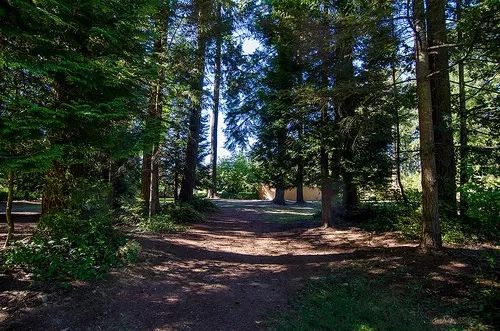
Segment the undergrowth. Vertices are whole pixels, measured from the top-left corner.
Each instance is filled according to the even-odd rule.
[[[89,280],[105,273],[112,267],[130,263],[136,260],[140,250],[138,243],[130,242],[115,228],[107,200],[107,186],[101,183],[93,183],[85,181],[78,184],[67,208],[62,210],[45,215],[41,218],[31,239],[27,239],[18,242],[5,252],[5,268],[20,267],[33,274],[34,278],[42,280],[69,280],[74,279]]]

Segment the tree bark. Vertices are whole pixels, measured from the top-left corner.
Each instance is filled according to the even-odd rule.
[[[151,145],[146,148],[146,152],[143,161],[143,175],[142,194],[150,217],[158,213],[160,205],[159,182],[159,168],[159,146],[161,139],[163,103],[163,90],[165,82],[165,69],[164,69],[166,53],[166,43],[168,24],[167,24],[170,13],[168,1],[162,1],[159,6],[158,12],[156,17],[157,33],[153,48],[154,52],[153,56],[156,61],[157,71],[157,76],[151,87],[151,93],[149,99],[149,110],[148,108],[150,126],[149,129],[153,130],[155,138]]]
[[[445,8],[446,0],[427,0],[427,19],[428,39],[429,49],[428,53],[429,59],[432,108],[433,112],[434,133],[436,160],[437,182],[440,207],[441,212],[446,215],[451,217],[455,217],[457,213],[456,186],[456,168],[452,126],[452,120],[449,72],[449,58],[447,44],[447,34],[445,16]]]
[[[189,121],[189,129],[184,168],[179,200],[183,202],[187,202],[193,198],[193,194],[196,182],[196,173],[201,121],[202,103],[204,81],[205,55],[207,39],[205,28],[206,22],[205,11],[207,11],[209,5],[206,0],[197,0],[195,6],[195,10],[197,18],[198,30],[197,42],[198,46],[197,51],[197,62],[196,71],[194,75],[193,87],[195,91],[195,101],[191,113]]]
[[[354,85],[355,76],[354,75],[353,52],[355,43],[355,39],[352,35],[352,31],[341,23],[337,26],[338,34],[344,35],[343,39],[337,43],[335,52],[336,54],[336,62],[334,68],[334,76],[336,84],[342,88],[342,90],[347,91],[348,95],[340,94],[336,98],[335,102],[340,119],[351,118],[355,116],[356,102],[355,96],[351,90],[344,87]],[[347,132],[343,135],[341,171],[344,188],[343,191],[343,208],[348,219],[351,216],[357,207],[358,203],[358,197],[357,186],[355,180],[355,170],[353,169],[354,161],[354,132]],[[348,11],[347,6],[347,2],[342,2],[340,11]]]
[[[179,200],[179,175],[177,171],[177,170],[174,171],[173,180],[173,194],[174,202],[178,202]]]
[[[275,204],[281,205],[285,205],[286,204],[285,195],[285,189],[281,187],[276,187],[275,192],[275,196],[273,200],[271,201]]]
[[[304,162],[302,156],[299,156],[297,168],[297,176],[296,197],[296,202],[297,204],[301,204],[305,203],[303,191],[304,186],[303,181],[304,183]]]
[[[148,208],[149,212],[149,218],[150,218],[158,213],[160,205],[159,200],[159,166],[158,161],[152,159],[151,165],[151,169],[150,174],[151,174],[150,183],[149,204]],[[152,155],[155,155],[158,159],[158,147],[156,144],[153,148]]]
[[[68,185],[68,178],[66,178],[66,174],[67,170],[59,161],[53,161],[52,167],[45,176],[44,190],[42,196],[42,215],[46,215],[52,212],[57,211],[63,209],[67,201],[66,201]]]
[[[217,159],[218,137],[218,118],[220,102],[220,91],[222,71],[222,58],[221,54],[222,44],[222,13],[221,0],[217,1],[217,22],[215,60],[214,90],[214,105],[211,120],[210,130],[211,132],[211,155],[210,159],[211,169],[211,186],[207,197],[212,198],[217,198]]]
[[[442,247],[442,242],[439,215],[436,164],[432,115],[432,109],[431,92],[427,37],[425,27],[425,17],[424,4],[423,0],[413,0],[415,38],[416,64],[417,91],[420,137],[421,180],[423,193],[422,216],[423,228],[421,246],[424,250],[439,249]]]
[[[144,151],[143,154],[142,168],[141,185],[141,196],[147,209],[148,213],[149,213],[150,190],[151,184],[151,155],[150,151]]]
[[[15,175],[13,170],[8,171],[8,182],[7,186],[8,190],[8,194],[6,204],[6,222],[8,227],[8,231],[6,240],[3,247],[8,247],[13,239],[14,233],[14,221],[12,217],[12,211],[14,191],[14,185]]]
[[[459,110],[460,134],[460,187],[462,188],[469,182],[469,176],[467,168],[469,148],[468,147],[468,137],[467,116],[466,97],[465,74],[464,75],[465,67],[464,60],[460,60],[458,64],[459,96]],[[460,195],[460,203],[459,207],[460,213],[460,219],[465,220],[467,213],[467,203],[465,194],[462,192]],[[457,0],[456,5],[457,22],[459,22],[461,18],[462,6],[462,0]],[[461,40],[463,35],[462,30],[458,27],[457,34],[458,40]]]
[[[329,227],[333,225],[332,216],[332,199],[333,197],[332,182],[329,165],[329,160],[327,148],[327,127],[331,125],[328,110],[328,105],[324,105],[321,110],[321,123],[322,127],[320,147],[320,172],[321,180],[320,178],[321,192],[321,221],[323,227]],[[330,63],[328,53],[324,50],[322,57],[321,82],[323,88],[328,88],[329,82],[329,73]]]
[[[332,183],[329,171],[329,162],[328,155],[324,147],[321,147],[320,154],[321,188],[321,220],[323,227],[328,227],[332,226],[332,200],[333,194],[332,187]]]
[[[145,202],[149,217],[158,213],[160,204],[159,201],[159,144],[161,140],[161,131],[162,127],[161,123],[163,107],[163,92],[165,77],[165,72],[164,67],[165,63],[166,51],[167,23],[169,15],[169,8],[168,1],[162,1],[159,6],[156,19],[157,35],[154,44],[154,52],[153,56],[156,62],[157,68],[157,76],[151,87],[148,113],[150,125],[148,129],[154,131],[155,141],[152,142],[152,146],[148,146],[144,154],[142,172],[142,195]]]

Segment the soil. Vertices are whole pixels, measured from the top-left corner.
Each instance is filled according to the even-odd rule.
[[[395,234],[376,234],[347,226],[335,229],[322,229],[313,221],[276,221],[274,216],[291,210],[284,207],[275,207],[268,202],[254,201],[226,201],[219,201],[220,211],[210,216],[206,222],[194,225],[185,233],[165,235],[138,233],[132,235],[143,247],[140,262],[133,266],[111,272],[106,278],[93,283],[75,282],[67,289],[30,286],[29,276],[19,271],[0,276],[0,324],[4,329],[23,330],[255,330],[267,328],[272,317],[289,308],[290,300],[307,281],[334,272],[355,266],[364,268],[362,272],[377,277],[391,270],[402,270],[400,286],[408,279],[423,278],[429,279],[428,287],[440,295],[441,300],[460,300],[469,289],[480,252],[476,249],[448,248],[440,255],[429,256],[420,254],[416,248],[417,243],[401,241]]]

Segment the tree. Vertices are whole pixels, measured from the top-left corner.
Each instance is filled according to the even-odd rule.
[[[171,9],[169,1],[161,1],[158,7],[155,20],[155,25],[153,29],[155,35],[153,45],[152,56],[154,68],[156,74],[151,83],[148,106],[148,113],[146,121],[146,131],[152,136],[150,144],[147,145],[143,153],[142,174],[142,186],[141,191],[150,217],[158,212],[159,208],[159,168],[160,150],[159,146],[162,139],[162,132],[164,128],[162,120],[165,78],[166,73],[165,70],[166,62],[168,23]]]
[[[211,186],[208,192],[208,196],[211,198],[217,197],[217,159],[218,137],[218,123],[220,103],[220,89],[222,73],[222,41],[223,37],[222,24],[222,8],[221,1],[217,1],[216,9],[215,38],[215,65],[214,86],[213,97],[214,101],[213,110],[211,118],[210,130],[211,134],[211,152],[210,156],[211,172]]]
[[[201,116],[203,104],[203,98],[205,71],[206,50],[208,38],[207,32],[210,9],[211,2],[204,0],[195,0],[193,6],[193,16],[196,22],[197,32],[197,45],[195,65],[192,81],[192,86],[194,95],[189,124],[189,131],[185,156],[183,176],[179,197],[180,201],[186,202],[192,199],[196,181],[196,172],[197,160],[200,136]]]
[[[423,0],[413,0],[413,16],[415,36],[416,71],[418,107],[420,138],[420,147],[422,194],[422,215],[423,231],[421,245],[422,249],[439,249],[442,245],[441,231],[439,218],[438,195],[434,137],[432,115],[432,100],[430,78],[430,74],[427,37],[425,27],[425,12]]]
[[[456,169],[452,125],[452,118],[450,92],[449,65],[447,34],[445,12],[446,0],[427,0],[427,31],[429,51],[429,59],[432,106],[433,110],[434,135],[436,160],[437,182],[440,205],[440,211],[446,215],[452,216],[456,215],[457,204],[456,201]]]

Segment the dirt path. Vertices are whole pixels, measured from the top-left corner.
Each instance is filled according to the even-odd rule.
[[[337,230],[316,228],[303,222],[288,221],[282,217],[286,212],[289,217],[315,212],[309,207],[290,209],[276,208],[267,203],[221,201],[221,211],[211,217],[208,222],[196,225],[186,233],[174,235],[152,235],[138,234],[137,238],[143,246],[142,261],[134,267],[114,272],[105,280],[92,285],[76,283],[76,288],[54,298],[48,297],[48,306],[32,309],[26,309],[7,327],[12,329],[55,330],[74,330],[79,329],[100,330],[252,330],[266,328],[265,321],[272,315],[287,308],[288,300],[307,279],[321,276],[328,267],[337,268],[347,264],[351,265],[359,260],[380,259],[384,262],[383,268],[390,268],[392,252],[407,251],[412,244],[398,242],[392,235],[378,236],[359,230],[349,228]]]

